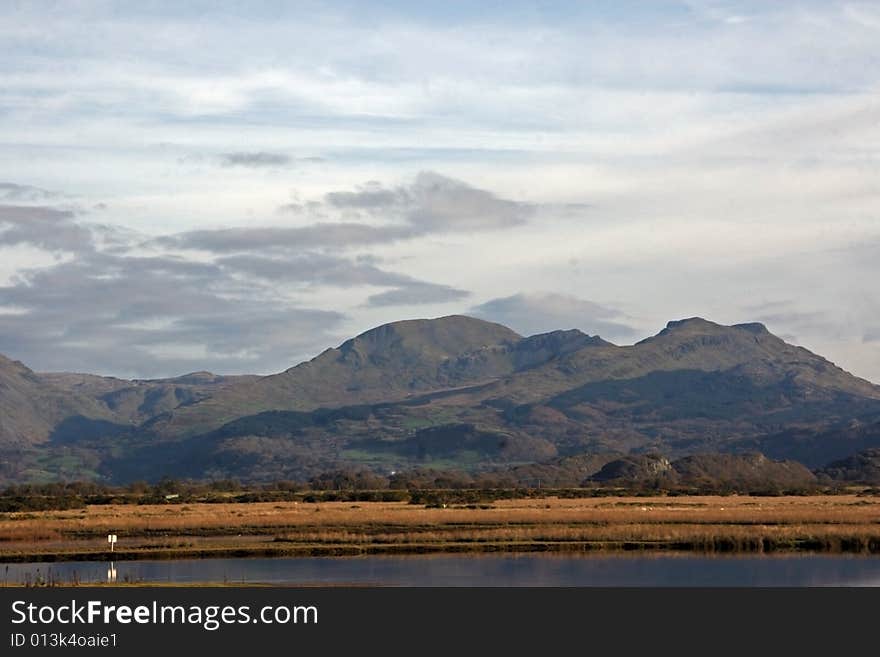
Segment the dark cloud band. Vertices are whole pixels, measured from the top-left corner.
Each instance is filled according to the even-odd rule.
[[[72,210],[46,205],[0,205],[0,246],[26,245],[73,256],[46,267],[21,271],[0,290],[0,307],[14,310],[0,314],[0,349],[41,368],[98,371],[140,376],[176,375],[196,364],[226,373],[268,371],[324,348],[345,316],[337,311],[302,306],[292,300],[303,288],[380,288],[365,299],[365,307],[413,306],[457,302],[469,296],[469,291],[385,269],[382,259],[363,250],[433,234],[495,230],[522,224],[533,210],[529,206],[504,199],[456,180],[426,171],[407,185],[389,188],[373,182],[353,191],[339,191],[296,207],[297,217],[337,217],[338,221],[318,221],[302,226],[259,226],[190,231],[147,239],[111,225],[83,223]],[[228,161],[241,166],[280,164],[282,160],[258,153],[236,155]],[[22,197],[30,187],[8,184],[6,191]]]

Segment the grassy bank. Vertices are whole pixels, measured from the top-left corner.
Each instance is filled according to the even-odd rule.
[[[880,553],[880,497],[840,495],[781,497],[716,496],[659,497],[531,498],[437,507],[396,502],[259,502],[247,504],[103,505],[68,510],[0,514],[0,562],[97,560],[109,557],[106,534],[119,535],[115,560],[269,556],[314,556],[427,553],[628,550],[687,550],[713,552],[807,551]]]

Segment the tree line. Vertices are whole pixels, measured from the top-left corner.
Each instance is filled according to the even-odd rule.
[[[658,480],[648,480],[625,486],[609,486],[586,482],[572,486],[548,480],[515,478],[504,472],[471,474],[459,471],[416,469],[380,475],[365,468],[337,468],[319,474],[306,481],[281,480],[268,483],[248,483],[233,479],[203,481],[163,478],[154,482],[137,481],[122,486],[89,481],[59,482],[10,485],[0,491],[0,512],[56,510],[83,508],[87,505],[116,504],[176,504],[189,502],[356,501],[406,501],[416,504],[438,505],[452,503],[477,504],[504,498],[552,496],[573,497],[616,495],[748,494],[764,495],[835,493],[844,489],[837,486],[803,489],[773,486],[746,488],[716,485],[709,481],[697,487],[666,486]],[[864,488],[863,494],[880,494],[880,489]]]

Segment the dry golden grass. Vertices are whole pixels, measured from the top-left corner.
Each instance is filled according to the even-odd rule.
[[[330,548],[371,551],[441,551],[447,549],[588,549],[596,547],[653,547],[681,549],[845,549],[880,550],[880,498],[853,496],[794,497],[636,497],[568,499],[551,498],[496,501],[488,508],[426,508],[401,502],[202,504],[138,506],[132,505],[91,506],[85,510],[0,514],[0,559],[54,556],[83,558],[106,551],[106,533],[118,533],[120,557],[202,555],[219,550],[236,550],[240,553],[319,553]]]

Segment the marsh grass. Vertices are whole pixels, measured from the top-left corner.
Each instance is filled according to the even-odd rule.
[[[0,560],[50,559],[54,560],[95,558],[106,553],[106,533],[119,534],[116,559],[299,554],[335,554],[427,552],[626,549],[652,549],[726,551],[802,550],[880,552],[880,498],[851,495],[778,497],[708,496],[496,500],[491,504],[431,508],[399,502],[362,502],[280,503],[156,505],[100,505],[81,510],[0,514]]]

